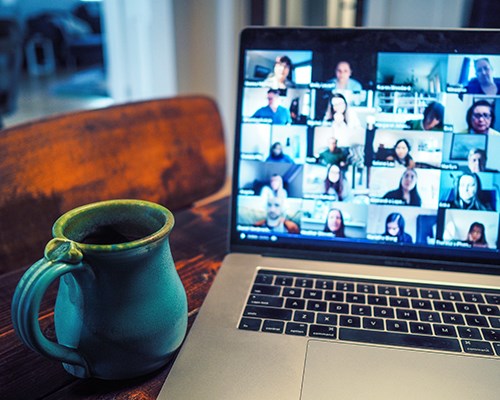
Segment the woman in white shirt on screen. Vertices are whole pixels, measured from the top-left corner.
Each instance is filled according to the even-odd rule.
[[[363,144],[364,140],[364,131],[357,116],[348,106],[345,96],[339,93],[333,93],[331,97],[325,113],[324,120],[326,122],[331,122],[331,126],[333,131],[333,135],[337,138],[339,147],[349,147],[355,144]]]

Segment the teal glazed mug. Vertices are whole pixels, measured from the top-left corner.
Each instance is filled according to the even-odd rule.
[[[174,224],[172,212],[157,204],[139,200],[111,200],[86,205],[72,210],[63,215],[54,223],[52,240],[46,245],[44,258],[32,265],[18,283],[12,302],[12,317],[15,330],[25,344],[42,355],[61,361],[68,372],[78,377],[94,377],[102,379],[125,379],[147,374],[165,365],[183,340],[187,330],[187,304],[186,293],[175,267],[169,244],[169,235]],[[38,319],[40,304],[46,289],[59,277],[59,284],[54,313],[54,319],[57,342],[49,340],[42,334]]]

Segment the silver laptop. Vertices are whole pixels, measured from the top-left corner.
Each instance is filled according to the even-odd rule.
[[[160,399],[433,399],[500,399],[500,265],[499,261],[500,159],[500,30],[413,30],[249,28],[241,33],[237,106],[236,143],[230,231],[230,250],[159,395]]]

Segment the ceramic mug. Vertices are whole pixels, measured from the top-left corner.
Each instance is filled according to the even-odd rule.
[[[187,327],[187,302],[185,290],[175,268],[168,240],[174,221],[172,213],[161,205],[139,200],[111,200],[87,205],[71,210],[59,218],[53,226],[53,239],[46,245],[44,258],[32,265],[18,283],[12,302],[12,317],[15,330],[25,344],[45,356],[61,361],[68,372],[78,377],[95,377],[103,379],[123,379],[139,376],[155,370],[164,365],[183,340]],[[60,278],[54,314],[57,343],[48,339],[42,334],[38,320],[38,313],[43,295],[51,283]]]

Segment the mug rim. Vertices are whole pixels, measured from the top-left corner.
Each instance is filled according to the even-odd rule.
[[[175,223],[173,213],[165,207],[159,204],[145,200],[133,199],[113,199],[90,203],[71,209],[59,217],[55,222],[52,229],[53,237],[71,241],[84,251],[89,251],[106,252],[135,249],[155,242],[168,235],[171,231]],[[157,230],[150,234],[139,239],[123,243],[109,244],[93,244],[83,243],[66,236],[64,230],[70,220],[83,211],[87,211],[99,208],[116,205],[147,207],[161,213],[165,216],[165,223]]]

